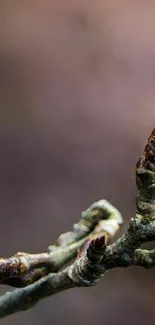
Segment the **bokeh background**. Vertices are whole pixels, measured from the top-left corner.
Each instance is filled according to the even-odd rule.
[[[155,123],[155,1],[149,0],[21,0],[0,0],[0,207],[1,233],[0,238],[1,256],[10,256],[18,251],[35,252],[43,251],[61,233],[71,229],[73,224],[79,217],[81,211],[98,199],[106,198],[122,212],[125,222],[118,236],[126,229],[129,218],[135,214],[135,164]],[[89,289],[73,289],[44,300],[31,310],[10,316],[1,321],[4,325],[81,324],[104,324],[109,325],[152,324],[155,320],[155,271],[136,268],[114,270],[106,274],[96,287]],[[7,288],[2,286],[0,292],[4,292]]]

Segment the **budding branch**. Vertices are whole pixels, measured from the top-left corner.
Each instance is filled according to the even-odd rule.
[[[109,246],[109,240],[114,237],[120,226],[124,222],[122,216],[118,210],[106,200],[101,200],[93,204],[86,210],[81,213],[81,217],[78,223],[73,226],[73,230],[62,235],[57,239],[53,245],[49,246],[45,252],[37,254],[31,254],[20,252],[9,258],[0,258],[0,284],[6,284],[16,288],[14,291],[7,292],[0,297],[0,318],[4,317],[17,312],[29,309],[42,299],[50,296],[61,291],[76,287],[89,287],[95,285],[105,274],[107,270],[118,267],[141,266],[147,268],[155,267],[155,249],[149,250],[140,248],[142,244],[155,240],[155,128],[154,128],[144,149],[144,151],[136,166],[136,183],[137,187],[136,200],[136,211],[135,216],[131,218],[126,232],[116,241]],[[70,266],[64,268],[68,262],[73,262]]]

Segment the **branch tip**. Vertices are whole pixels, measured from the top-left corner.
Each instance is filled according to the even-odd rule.
[[[95,285],[98,280],[103,276],[106,271],[116,267],[128,267],[132,265],[141,266],[147,268],[155,267],[155,250],[151,250],[141,249],[140,246],[144,243],[155,240],[155,128],[154,128],[145,147],[142,155],[136,165],[136,173],[137,193],[136,197],[137,211],[135,217],[130,219],[129,227],[123,235],[113,243],[109,245],[108,241],[115,235],[123,221],[121,213],[112,205],[107,201],[103,199],[94,203],[86,210],[82,212],[80,221],[73,226],[73,230],[61,235],[53,245],[49,246],[45,253],[37,254],[18,253],[13,257],[5,259],[0,258],[0,283],[3,283],[14,286],[26,286],[8,293],[0,297],[0,318],[4,317],[13,313],[31,308],[40,300],[61,291],[76,287],[89,286]],[[69,266],[60,271],[60,270],[66,263],[70,262],[75,257],[75,261]],[[77,257],[77,250],[79,253]]]

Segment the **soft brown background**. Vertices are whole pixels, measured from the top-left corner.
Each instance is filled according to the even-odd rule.
[[[73,223],[79,218],[80,212],[96,200],[106,198],[119,208],[123,214],[125,221],[122,231],[126,229],[128,220],[135,213],[135,181],[134,177],[135,165],[145,142],[155,124],[155,2],[150,0],[28,0],[0,0],[0,7],[0,200],[1,234],[0,239],[1,255],[9,256],[18,251],[38,252],[44,250],[60,233],[71,229]],[[127,325],[132,324],[149,325],[155,323],[155,274],[153,269],[149,271],[137,268],[110,271],[97,286],[91,289],[76,289],[64,292],[43,301],[31,310],[10,316],[1,321],[4,325],[81,324]],[[2,293],[7,288],[0,288]]]

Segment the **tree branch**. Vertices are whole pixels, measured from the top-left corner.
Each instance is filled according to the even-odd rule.
[[[105,200],[100,200],[89,207],[86,211],[82,212],[80,221],[74,226],[72,231],[62,235],[58,238],[54,245],[49,246],[46,252],[38,254],[18,253],[14,256],[10,258],[0,258],[0,283],[22,288],[7,293],[0,297],[0,316],[1,318],[10,314],[33,307],[39,300],[69,288],[95,285],[98,280],[104,275],[106,271],[115,267],[128,267],[132,265],[142,266],[148,268],[155,266],[155,250],[150,250],[140,249],[141,244],[155,240],[155,129],[154,129],[144,149],[144,153],[136,165],[136,182],[137,186],[136,203],[137,209],[135,217],[130,220],[127,231],[117,241],[108,246],[108,241],[114,236],[119,227],[122,222],[122,216],[118,210]],[[68,267],[61,271],[61,267],[76,257],[75,261]]]

